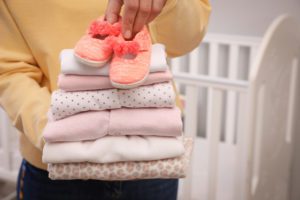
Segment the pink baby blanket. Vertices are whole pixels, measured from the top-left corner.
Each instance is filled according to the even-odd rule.
[[[109,78],[105,76],[88,76],[72,75],[68,75],[60,74],[59,76],[58,83],[58,87],[63,90],[66,91],[82,91],[95,90],[112,89],[114,88],[111,83]],[[157,83],[167,82],[171,80],[172,76],[171,72],[168,70],[164,72],[160,72],[150,73],[147,78],[143,84],[144,85],[149,85]]]
[[[178,108],[174,107],[175,108],[159,108],[121,109],[117,109],[109,111],[97,111],[85,112],[74,115],[57,121],[53,121],[50,119],[43,131],[43,136],[46,142],[74,141],[93,140],[108,135],[141,135],[164,136],[168,136],[173,137],[182,135],[182,126],[181,113]]]

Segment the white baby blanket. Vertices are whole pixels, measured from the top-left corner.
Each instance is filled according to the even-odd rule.
[[[142,136],[107,136],[93,141],[73,142],[68,142],[46,143],[43,150],[43,155],[42,159],[44,163],[75,163],[82,162],[105,163],[128,161],[147,161],[171,158],[183,155],[184,149],[182,138],[170,137]]]

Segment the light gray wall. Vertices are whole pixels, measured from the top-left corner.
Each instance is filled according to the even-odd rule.
[[[300,0],[211,0],[211,2],[213,9],[210,23],[208,31],[215,33],[225,33],[243,35],[262,36],[268,26],[273,20],[277,16],[283,13],[290,13],[298,19],[300,20]]]
[[[279,15],[284,13],[288,13],[295,17],[300,23],[300,0],[211,0],[212,7],[213,9],[208,30],[209,33],[221,33],[238,35],[255,36],[262,37],[264,33],[272,21]],[[300,200],[300,127],[300,114],[295,118],[297,118],[294,144],[295,142],[295,148],[293,158],[294,162],[291,171],[292,171],[291,178],[291,200]],[[298,101],[298,111],[300,108],[300,91],[299,89],[297,103]],[[298,80],[298,88],[300,88],[300,80]]]

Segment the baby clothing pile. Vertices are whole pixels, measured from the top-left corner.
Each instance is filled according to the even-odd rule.
[[[43,132],[43,136],[46,143],[43,150],[43,162],[48,164],[49,178],[54,179],[81,179],[114,180],[148,179],[157,178],[179,178],[185,176],[192,148],[192,139],[182,137],[182,124],[180,111],[175,105],[175,95],[172,85],[172,76],[168,68],[166,61],[164,46],[159,43],[151,46],[151,56],[149,68],[150,73],[140,86],[127,89],[118,89],[112,85],[109,75],[110,61],[103,67],[91,67],[75,58],[73,49],[65,49],[60,53],[61,71],[58,81],[58,89],[52,93],[51,102],[51,107],[48,113],[48,122]]]

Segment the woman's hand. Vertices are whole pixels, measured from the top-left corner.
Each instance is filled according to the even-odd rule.
[[[143,26],[147,24],[160,14],[167,0],[109,0],[109,2],[106,11],[105,17],[110,23],[114,23],[118,21],[118,18],[120,15],[121,8],[124,4],[124,12],[122,20],[122,32],[125,39],[130,39],[138,32],[143,28]]]

